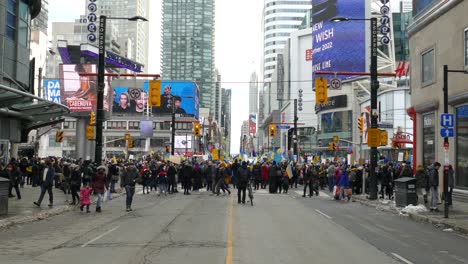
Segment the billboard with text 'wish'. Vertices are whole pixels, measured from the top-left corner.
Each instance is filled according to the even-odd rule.
[[[366,0],[313,0],[312,48],[313,78],[320,77],[331,78],[334,76],[315,75],[315,71],[329,71],[336,72],[340,71],[353,72],[364,72],[366,63],[366,25],[365,21],[351,21],[333,22],[329,20],[334,17],[343,17],[351,19],[361,19],[366,18]],[[356,76],[337,76],[343,80],[353,78]]]

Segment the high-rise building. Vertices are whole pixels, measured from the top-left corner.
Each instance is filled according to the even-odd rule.
[[[216,80],[215,84],[215,88],[212,92],[212,101],[213,109],[212,113],[214,117],[218,124],[220,123],[222,118],[221,115],[221,103],[222,99],[221,82],[221,76],[218,70],[216,68],[215,72],[215,76]]]
[[[231,90],[229,89],[222,88],[221,111],[221,120],[220,124],[224,134],[222,135],[225,137],[225,141],[228,143],[232,142],[231,141]]]
[[[199,102],[200,108],[206,108],[210,109],[210,114],[214,113],[213,97],[215,88],[214,47],[214,37],[215,11],[214,0],[199,0],[185,1],[163,0],[163,19],[162,42],[162,54],[161,58],[162,74],[162,79],[185,80],[195,81],[199,85],[200,91],[200,97]]]
[[[262,26],[264,40],[263,67],[263,79],[266,83],[271,80],[271,76],[275,68],[277,56],[277,54],[282,53],[284,45],[289,37],[291,32],[295,31],[300,27],[305,15],[312,7],[312,0],[284,0],[280,1],[272,0],[265,0],[263,15],[263,28]]]
[[[249,93],[249,113],[252,114],[257,114],[258,112],[258,78],[256,72],[252,73],[250,78]]]
[[[132,54],[128,54],[128,58],[145,65],[145,72],[148,68],[149,32],[149,22],[141,21],[130,22],[126,20],[114,20],[108,19],[107,24],[116,26],[118,32],[121,39],[120,43],[132,45],[131,47],[124,47],[124,50],[130,50]],[[111,17],[121,17],[128,18],[136,16],[141,16],[151,21],[152,21],[149,16],[149,0],[134,0],[130,5],[128,0],[98,0],[96,2],[98,7],[97,12],[100,15],[105,15]],[[129,39],[132,41],[127,41]]]

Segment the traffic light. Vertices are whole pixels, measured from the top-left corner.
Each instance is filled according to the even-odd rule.
[[[323,78],[319,77],[321,78],[315,78],[315,88],[316,104],[326,104],[328,103],[327,86],[327,79]]]
[[[361,117],[358,117],[358,128],[360,133],[363,133],[364,124],[364,120],[363,116],[359,116]]]
[[[194,136],[199,136],[201,135],[200,128],[200,123],[196,122],[198,123],[194,123]]]
[[[275,137],[276,135],[276,126],[274,125],[270,125],[269,128],[269,133],[270,137]]]
[[[62,131],[57,131],[56,133],[55,142],[59,143],[63,142],[64,136],[64,132]]]
[[[129,148],[133,148],[134,146],[134,141],[132,140],[128,140],[127,147]]]
[[[89,125],[94,126],[96,122],[95,112],[94,114],[94,112],[90,112],[90,120]]]
[[[86,136],[87,140],[93,140],[94,138],[94,126],[90,125],[86,126]]]
[[[160,107],[161,103],[161,80],[151,80],[149,83],[149,88],[148,105],[151,107]]]
[[[380,146],[387,146],[388,144],[388,132],[385,130],[381,130],[380,135],[381,139],[380,142]]]
[[[336,143],[334,142],[330,142],[328,148],[330,150],[334,150],[332,151],[336,150]]]

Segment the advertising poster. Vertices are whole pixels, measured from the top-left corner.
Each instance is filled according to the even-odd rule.
[[[312,46],[313,80],[317,77],[313,72],[320,71],[335,71],[358,72],[364,72],[366,63],[366,26],[365,21],[355,21],[331,22],[330,19],[337,16],[348,18],[366,18],[366,0],[312,0],[313,12],[312,39]],[[353,78],[356,76],[337,76],[343,80]],[[321,75],[321,77],[330,78],[334,76]]]
[[[151,112],[155,115],[170,115],[172,112],[172,102],[174,102],[175,109],[175,113],[185,116],[193,116],[198,118],[198,88],[195,83],[183,81],[161,81],[161,107],[152,107]],[[148,101],[148,81],[141,83],[135,83],[132,85],[128,85],[132,82],[120,82],[116,81],[112,83],[113,89],[112,112],[114,116],[141,115],[145,115]]]
[[[191,149],[192,147],[192,136],[190,135],[186,135],[188,136],[182,135],[184,136],[175,136],[175,142],[174,147],[177,149]]]
[[[50,101],[60,104],[61,103],[60,92],[60,81],[58,80],[44,80],[45,94],[45,98]]]
[[[371,127],[371,117],[370,112],[371,114],[370,107],[371,106],[368,106],[361,109],[361,116],[362,116],[364,120],[363,131],[362,135],[363,141],[362,139],[363,144],[367,144],[368,140],[368,132]]]
[[[256,132],[256,114],[250,114],[249,117],[249,134],[255,134]]]
[[[73,112],[88,112],[96,110],[96,106],[97,76],[80,76],[79,73],[96,73],[96,65],[92,64],[61,64],[59,68],[60,80],[60,94],[61,103],[69,108]],[[105,84],[104,95],[104,110],[109,111],[109,100],[107,100],[110,90],[110,85],[106,80]]]

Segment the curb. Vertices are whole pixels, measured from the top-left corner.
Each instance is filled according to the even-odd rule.
[[[24,224],[37,221],[43,220],[48,218],[54,216],[73,210],[75,208],[77,208],[76,205],[64,205],[60,206],[54,207],[52,209],[48,209],[32,215],[22,216],[15,216],[0,220],[0,230],[3,229],[9,228],[16,225],[20,224]],[[122,196],[126,194],[122,192],[116,194],[111,198],[114,199]],[[98,199],[93,199],[91,204],[95,204]]]
[[[353,197],[353,201],[357,202],[364,205],[375,208],[379,210],[397,214],[400,216],[406,216],[413,221],[423,223],[427,223],[431,224],[437,228],[440,229],[452,228],[456,232],[463,235],[468,235],[468,229],[457,225],[452,223],[449,223],[443,220],[437,219],[422,215],[413,213],[401,213],[395,208],[389,208],[377,205],[368,201],[367,199],[359,197]]]

